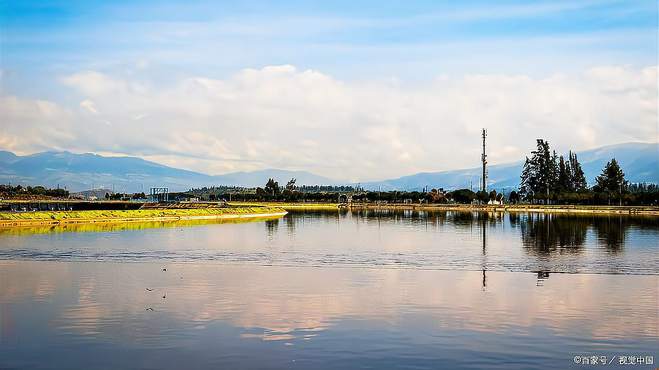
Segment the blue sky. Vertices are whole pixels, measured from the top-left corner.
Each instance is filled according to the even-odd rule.
[[[495,113],[496,119],[475,116],[465,110],[480,110],[473,104],[430,112],[442,131],[454,133],[458,142],[476,131],[462,122],[469,117],[497,132],[511,129],[498,123],[509,120],[524,132],[529,145],[515,145],[500,137],[501,152],[493,156],[502,161],[517,158],[533,144],[533,136],[547,136],[562,149],[579,149],[621,141],[653,141],[647,93],[656,95],[656,84],[647,84],[657,70],[657,1],[553,1],[549,2],[489,1],[254,1],[232,2],[204,1],[169,2],[165,1],[1,1],[0,5],[1,91],[6,103],[0,108],[17,128],[30,126],[39,140],[22,137],[8,126],[0,138],[0,146],[23,153],[47,149],[65,149],[123,155],[137,155],[207,172],[276,167],[308,169],[336,178],[347,159],[322,166],[296,159],[313,151],[292,153],[275,139],[252,133],[267,130],[257,117],[276,109],[277,125],[322,153],[337,147],[349,156],[351,142],[344,147],[329,136],[300,135],[301,127],[333,126],[338,130],[352,130],[363,136],[384,135],[388,151],[398,151],[398,164],[389,171],[378,170],[376,154],[349,178],[403,175],[411,171],[448,169],[477,163],[477,159],[460,161],[429,161],[416,157],[427,151],[440,157],[446,152],[424,147],[417,155],[400,147],[431,145],[414,136],[398,140],[408,129],[424,132],[434,129],[405,110],[433,110],[432,98],[464,96],[477,75],[483,91],[510,102],[526,90],[543,93],[563,88],[562,96],[577,94],[592,111],[573,112],[565,119],[585,127],[581,140],[565,137],[565,130],[538,132],[548,114],[562,113],[560,98],[536,104],[536,116],[512,111]],[[103,126],[86,134],[107,130],[104,126],[135,127],[134,117],[152,117],[172,106],[167,99],[176,99],[192,81],[202,81],[206,91],[181,108],[179,119],[194,121],[194,132],[204,140],[214,132],[233,130],[234,140],[217,137],[210,145],[218,154],[209,158],[189,153],[195,139],[172,148],[164,136],[159,142],[143,142],[117,135],[111,143],[79,134],[95,123]],[[623,106],[602,126],[613,130],[592,140],[585,137],[602,130],[593,120],[599,99],[619,80],[642,81],[625,87],[646,100],[620,100]],[[337,88],[328,107],[302,101],[298,95],[286,95],[291,101],[279,101],[280,96],[250,100],[268,88],[276,90],[297,83],[304,96]],[[214,99],[223,99],[239,90],[247,111],[208,111]],[[123,117],[106,93],[111,85],[116,100],[126,99],[134,115]],[[323,121],[333,103],[360,100],[363,105],[340,104],[347,114]],[[380,104],[391,98],[397,113],[364,114],[364,106],[385,110]],[[57,137],[50,137],[44,126],[47,121],[65,130]],[[148,130],[162,123],[139,119],[139,127]],[[236,127],[250,126],[250,132],[236,132]],[[145,102],[141,107],[131,105],[138,97]],[[39,118],[47,104],[48,120]],[[630,130],[630,118],[639,128]],[[307,81],[305,71],[316,73]],[[280,155],[263,155],[270,149]],[[252,69],[258,76],[244,74]]]

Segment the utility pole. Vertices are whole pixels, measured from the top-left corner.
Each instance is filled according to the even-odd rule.
[[[485,192],[486,192],[487,171],[486,168],[487,161],[486,148],[486,140],[487,132],[485,128],[483,128],[482,131],[482,159],[481,157],[482,163],[482,185],[481,190]]]

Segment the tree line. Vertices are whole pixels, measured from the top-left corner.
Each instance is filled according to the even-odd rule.
[[[19,198],[26,197],[24,198],[37,197],[37,196],[42,197],[69,198],[69,190],[57,188],[55,189],[47,188],[43,186],[26,186],[18,185],[14,186],[7,184],[0,184],[0,197],[5,198]]]
[[[659,192],[655,184],[631,184],[626,180],[624,172],[615,158],[608,161],[592,187],[588,187],[581,165],[576,154],[570,151],[567,158],[557,155],[555,151],[551,151],[549,142],[538,138],[536,145],[536,149],[531,152],[531,157],[526,157],[520,178],[521,179],[519,193],[511,192],[509,200],[513,202],[525,201],[531,203],[554,204],[613,204],[624,205],[657,204],[659,200]]]
[[[353,202],[422,203],[456,203],[465,204],[478,203],[482,204],[506,202],[510,203],[555,204],[584,204],[601,205],[606,204],[629,205],[659,205],[659,187],[655,184],[631,184],[626,180],[624,172],[615,158],[607,162],[593,185],[589,187],[577,154],[571,151],[565,156],[557,154],[546,140],[537,139],[536,148],[525,160],[520,177],[520,187],[506,194],[492,190],[488,192],[482,191],[475,192],[469,189],[460,189],[445,191],[441,188],[428,191],[365,191],[361,188],[345,187],[314,187],[315,193],[304,192],[308,187],[297,187],[293,178],[283,187],[273,179],[269,179],[265,186],[256,188],[254,193],[241,195],[247,200],[286,201],[323,201],[334,202],[347,199],[338,197],[343,193],[350,193]]]

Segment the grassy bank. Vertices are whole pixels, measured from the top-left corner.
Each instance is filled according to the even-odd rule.
[[[244,218],[279,216],[283,215],[287,212],[282,208],[267,206],[253,206],[250,207],[212,208],[190,209],[152,209],[130,210],[106,210],[84,211],[47,211],[25,212],[0,212],[0,226],[55,225],[73,223],[122,222],[167,221],[192,220],[202,220]]]

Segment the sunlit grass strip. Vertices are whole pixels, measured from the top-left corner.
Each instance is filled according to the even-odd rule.
[[[263,220],[268,220],[281,217],[281,215],[272,216],[264,215],[260,215],[252,217],[209,219],[167,220],[147,220],[137,219],[130,222],[125,222],[120,219],[115,221],[114,219],[101,222],[87,222],[61,223],[55,224],[51,223],[45,224],[41,222],[17,225],[7,226],[0,225],[0,235],[27,235],[53,233],[78,232],[103,232],[133,230],[142,230],[158,228],[165,228],[182,227],[206,225],[246,223]]]
[[[46,211],[24,212],[0,212],[0,225],[6,226],[30,224],[55,224],[71,222],[97,222],[165,220],[219,219],[234,218],[260,217],[282,215],[287,212],[282,208],[265,206],[262,207],[203,208],[197,209],[155,209],[133,210],[100,210],[78,211]]]

